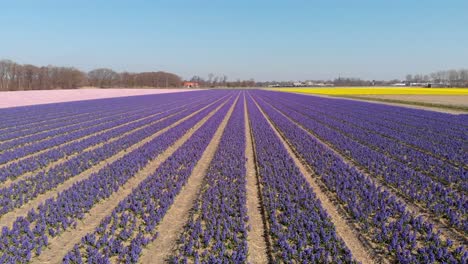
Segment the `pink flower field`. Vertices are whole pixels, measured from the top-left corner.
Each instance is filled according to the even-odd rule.
[[[22,91],[14,91],[0,92],[0,108],[4,108],[22,106],[43,104],[65,102],[96,99],[120,97],[153,94],[161,94],[179,92],[194,91],[198,89],[74,89],[72,90],[44,90]]]

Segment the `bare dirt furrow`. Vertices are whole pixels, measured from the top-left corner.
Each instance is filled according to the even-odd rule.
[[[63,258],[73,247],[77,243],[88,233],[93,231],[99,226],[100,222],[116,208],[120,202],[130,195],[135,188],[149,176],[180,147],[212,116],[229,100],[227,100],[201,120],[191,129],[170,147],[149,163],[134,176],[125,183],[118,191],[113,193],[110,197],[94,206],[83,219],[77,224],[76,228],[67,230],[67,231],[51,240],[49,244],[42,254],[32,260],[31,263],[59,263]]]
[[[336,154],[345,162],[353,166],[358,171],[374,184],[383,190],[391,194],[401,203],[405,206],[407,211],[411,214],[422,217],[427,222],[433,225],[434,229],[441,232],[440,236],[444,239],[450,238],[455,246],[459,246],[468,244],[468,238],[460,232],[449,226],[449,224],[444,220],[433,214],[427,209],[417,204],[400,194],[398,189],[387,184],[382,180],[372,175],[362,166],[353,160],[344,155],[330,143],[322,139],[314,133],[293,120],[270,104],[275,110],[307,133]]]
[[[208,146],[203,153],[199,161],[198,161],[186,183],[180,192],[175,198],[173,203],[157,227],[158,231],[158,237],[152,242],[142,251],[142,255],[140,259],[140,263],[164,263],[175,247],[177,239],[179,238],[188,219],[190,210],[192,208],[203,183],[203,179],[213,158],[221,139],[222,135],[236,104],[239,99],[239,94],[216,131]]]
[[[0,165],[0,169],[1,169],[11,164],[16,162],[20,162],[28,158],[37,156],[43,153],[48,151],[57,149],[68,145],[79,141],[84,140],[93,136],[101,134],[113,129],[114,129],[133,123],[137,122],[142,120],[151,118],[173,109],[178,108],[186,107],[186,106],[194,104],[193,102],[188,104],[178,106],[170,109],[158,112],[129,122],[106,129],[100,131],[96,133],[87,135],[73,140],[68,141],[65,143],[61,144],[42,150],[22,157],[8,162]]]
[[[188,104],[182,106],[181,110],[175,113],[139,127],[132,130],[126,132],[107,141],[91,146],[71,155],[66,156],[54,162],[52,162],[45,167],[32,172],[24,173],[26,174],[20,175],[14,179],[8,179],[2,183],[0,183],[0,188],[6,188],[18,182],[34,175],[42,171],[46,172],[52,168],[61,164],[72,158],[77,156],[84,152],[91,151],[100,147],[104,145],[115,141],[128,135],[162,121],[175,115],[185,110]],[[76,141],[83,140],[92,136],[98,135],[106,132],[112,129],[114,129],[133,123],[156,116],[161,114],[166,111],[162,111],[155,114],[142,118],[123,124],[107,129],[101,131],[92,135],[89,135],[79,139],[65,143],[59,146],[66,145]]]
[[[37,207],[48,199],[57,197],[59,193],[69,188],[78,182],[88,178],[94,173],[98,171],[108,164],[112,163],[121,158],[126,154],[142,146],[153,139],[186,120],[215,103],[219,100],[216,101],[194,112],[166,127],[154,134],[135,144],[128,148],[121,151],[115,155],[101,162],[76,176],[69,179],[55,188],[44,193],[38,196],[33,200],[22,206],[0,217],[0,226],[6,226],[11,228],[16,218],[21,216],[25,217],[30,210]]]
[[[254,154],[250,122],[246,100],[244,95],[244,112],[245,126],[246,148],[245,152],[246,158],[246,174],[247,184],[246,188],[247,194],[247,214],[249,218],[249,222],[250,229],[247,233],[248,245],[248,261],[251,263],[267,263],[269,259],[268,254],[268,248],[266,238],[266,230],[264,226],[265,221],[261,211],[262,206],[260,200],[260,194],[259,183],[257,176]]]
[[[305,178],[312,188],[315,194],[320,201],[322,206],[326,211],[336,229],[336,233],[340,236],[356,260],[362,263],[374,263],[375,258],[372,253],[368,251],[367,247],[362,243],[358,236],[356,231],[352,228],[339,212],[332,201],[332,200],[317,182],[318,176],[314,174],[303,164],[279,130],[272,122],[268,116],[257,103],[254,98],[252,98],[258,108],[263,115],[265,117],[277,136],[281,141],[287,151],[294,161],[295,165],[299,168],[302,174],[306,176]]]

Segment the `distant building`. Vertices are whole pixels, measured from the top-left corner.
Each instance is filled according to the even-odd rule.
[[[409,86],[409,84],[402,82],[397,82],[399,83],[395,83],[391,84],[391,86],[402,87]]]
[[[199,86],[200,85],[196,82],[184,82],[183,84],[184,88],[198,88]]]

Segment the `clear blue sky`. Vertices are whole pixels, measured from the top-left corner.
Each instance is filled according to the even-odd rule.
[[[268,1],[245,0],[225,1],[185,0],[160,1],[44,0],[0,0],[0,58],[38,65],[75,66],[85,71],[99,67],[109,67],[119,71],[141,71],[164,70],[174,72],[187,79],[195,74],[206,77],[208,73],[225,74],[232,80],[237,78],[263,80],[288,80],[328,78],[339,76],[350,76],[372,79],[404,78],[406,73],[428,73],[436,70],[468,67],[468,0],[450,0],[444,1],[388,0]]]

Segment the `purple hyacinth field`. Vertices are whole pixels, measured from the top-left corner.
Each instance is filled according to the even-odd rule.
[[[0,112],[0,263],[342,263],[468,263],[468,114],[453,114],[345,99],[263,90],[213,89],[163,93],[127,94],[123,97],[106,96],[103,91],[98,97],[59,102],[55,99],[32,105],[6,105]]]

